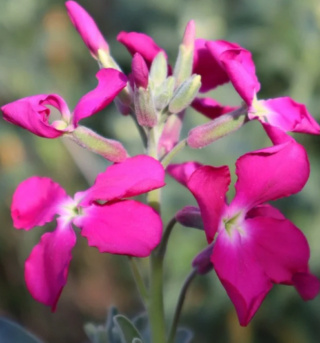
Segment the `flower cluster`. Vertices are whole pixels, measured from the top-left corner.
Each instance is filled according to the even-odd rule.
[[[194,195],[199,207],[187,207],[177,212],[175,219],[185,226],[203,229],[209,245],[194,259],[193,268],[200,275],[214,269],[236,309],[241,325],[247,325],[274,284],[293,285],[304,300],[313,299],[320,291],[320,281],[309,270],[309,246],[303,233],[277,209],[267,202],[295,194],[303,188],[309,178],[309,161],[304,147],[296,142],[287,132],[320,134],[320,127],[310,114],[305,106],[288,97],[263,100],[257,98],[260,87],[251,53],[237,44],[221,40],[211,41],[196,38],[194,21],[190,21],[187,25],[175,64],[170,66],[166,52],[147,35],[135,32],[121,32],[116,39],[132,54],[132,72],[125,76],[112,56],[109,46],[93,20],[85,10],[74,1],[67,1],[66,6],[71,21],[101,69],[97,74],[98,86],[80,99],[72,113],[64,101],[58,94],[40,94],[18,100],[1,107],[4,119],[44,138],[68,137],[82,146],[115,163],[98,175],[93,186],[71,198],[58,184],[47,178],[31,177],[20,184],[13,196],[12,215],[15,228],[28,230],[56,219],[57,225],[54,231],[43,235],[39,244],[35,246],[26,262],[25,275],[27,287],[34,298],[54,309],[67,279],[68,269],[76,239],[72,226],[78,227],[88,243],[103,252],[141,257],[149,256],[158,245],[163,253],[169,234],[162,236],[162,224],[159,212],[159,192],[150,192],[164,186],[164,169]],[[274,145],[242,155],[236,162],[237,177],[235,198],[228,204],[226,194],[231,180],[228,166],[215,167],[190,161],[179,164],[169,164],[182,147],[201,148],[238,129],[250,120],[259,120]],[[130,115],[138,126],[145,148],[144,154],[131,157],[120,142],[106,138],[79,124],[81,120],[100,111],[114,100],[121,115]],[[223,106],[215,100],[201,95],[230,81],[244,102],[238,106]],[[180,133],[186,109],[190,106],[210,119],[207,123],[191,129],[186,138],[180,141]],[[49,105],[55,107],[61,114],[61,119],[51,122]],[[148,192],[148,204],[126,199]]]

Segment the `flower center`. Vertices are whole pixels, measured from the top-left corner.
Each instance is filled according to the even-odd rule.
[[[226,218],[223,218],[222,221],[225,229],[229,236],[232,236],[235,231],[236,231],[242,235],[243,233],[244,235],[244,231],[241,226],[241,225],[243,221],[243,216],[241,212],[239,212],[234,215]]]
[[[268,118],[270,115],[270,110],[264,105],[264,101],[262,100],[258,100],[256,96],[255,96],[249,109],[249,118],[252,119],[256,118],[266,123],[268,123]]]

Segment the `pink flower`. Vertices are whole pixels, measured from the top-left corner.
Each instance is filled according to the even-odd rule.
[[[65,4],[67,11],[72,23],[76,29],[79,33],[85,44],[88,48],[91,54],[94,58],[98,59],[98,50],[100,49],[109,52],[109,47],[103,36],[91,16],[87,13],[85,9],[78,4],[77,2],[73,1],[67,1]]]
[[[315,134],[320,134],[320,127],[307,110],[305,105],[296,102],[292,99],[288,97],[284,97],[265,100],[257,100],[257,94],[260,89],[260,84],[256,76],[254,62],[253,64],[251,53],[238,45],[224,41],[207,41],[206,46],[211,55],[212,59],[208,58],[207,67],[211,61],[219,65],[225,73],[228,79],[233,85],[236,90],[248,106],[248,113],[249,119],[257,119],[262,123],[266,123],[281,129],[286,132],[290,131],[297,132]],[[216,70],[216,66],[212,69]]]
[[[76,193],[74,198],[69,197],[62,187],[48,178],[31,177],[20,184],[14,194],[11,208],[14,225],[17,229],[29,230],[36,226],[41,226],[50,221],[58,214],[56,230],[43,235],[40,242],[33,249],[25,264],[25,278],[28,290],[37,301],[49,306],[54,310],[62,290],[67,280],[69,264],[71,259],[71,252],[76,242],[76,235],[72,228],[72,223],[81,229],[81,235],[87,238],[89,245],[97,247],[100,252],[104,252],[142,257],[148,256],[161,240],[162,223],[159,215],[150,207],[137,201],[125,199],[164,186],[164,170],[160,163],[153,158],[143,155],[139,155],[108,167],[105,172],[99,174],[93,186],[86,191]]]
[[[53,138],[59,137],[65,133],[72,132],[77,126],[79,121],[96,113],[101,110],[109,104],[127,84],[127,79],[124,74],[114,69],[109,68],[99,70],[96,76],[98,80],[98,86],[93,90],[83,96],[79,101],[72,114],[64,100],[58,94],[41,94],[28,97],[17,100],[1,107],[3,113],[4,119],[12,123],[30,131],[40,137]],[[50,108],[46,107],[49,105],[57,109],[61,114],[61,120],[57,120],[50,123]]]
[[[230,181],[230,173],[227,166],[218,167],[204,166],[189,162],[185,164],[169,166],[168,171],[175,178],[186,185],[195,197],[199,205],[209,245],[214,241],[210,260],[218,276],[234,305],[241,325],[247,325],[253,317],[263,300],[274,284],[293,285],[304,300],[313,299],[320,291],[320,281],[309,272],[308,262],[310,253],[306,238],[301,231],[275,208],[265,202],[288,196],[298,192],[304,187],[309,175],[309,165],[307,156],[304,148],[292,139],[288,140],[275,146],[249,153],[239,158],[236,164],[236,172],[238,179],[235,186],[236,194],[230,205],[226,204],[226,195]],[[205,259],[207,252],[194,261],[194,266],[201,271],[208,270],[208,265]]]

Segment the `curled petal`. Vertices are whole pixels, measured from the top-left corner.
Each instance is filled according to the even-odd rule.
[[[254,62],[253,64],[251,53],[247,50],[236,44],[223,41],[215,41],[213,42],[207,42],[206,45],[212,55],[227,74],[229,79],[238,93],[249,106],[252,102],[255,95],[260,89],[260,84],[256,76]]]
[[[214,268],[219,278],[235,307],[239,319],[240,325],[245,326],[249,323],[261,304],[263,300],[272,287],[272,283],[268,277],[264,272],[256,258],[248,237],[242,235],[237,231],[233,232],[232,239],[229,235],[226,230],[221,230],[216,240],[211,258]]]
[[[172,177],[177,181],[183,185],[187,187],[187,184],[190,177],[193,173],[193,172],[202,166],[202,164],[198,162],[194,161],[184,162],[186,163],[176,164],[171,164],[167,167],[167,171],[171,177]]]
[[[85,198],[82,203],[82,205],[98,200],[109,201],[139,195],[164,186],[164,170],[160,162],[146,155],[139,155],[127,159],[123,162],[114,164],[108,167],[105,172],[99,174],[96,179],[95,184],[85,192]]]
[[[262,107],[261,114],[253,106],[249,111],[249,118],[254,119],[256,118],[260,121],[276,127],[286,132],[290,131],[303,133],[316,134],[320,134],[320,126],[313,118],[308,111],[305,105],[296,102],[292,99],[288,97],[282,97],[273,99],[257,101],[258,109]]]
[[[126,32],[122,31],[117,35],[117,40],[125,46],[133,57],[134,53],[139,53],[144,59],[149,67],[156,56],[159,52],[163,52],[167,58],[165,51],[156,44],[153,39],[145,34],[136,32]]]
[[[30,229],[36,226],[41,226],[52,220],[56,213],[57,214],[62,203],[69,199],[70,199],[62,187],[48,178],[36,177],[31,177],[20,184],[17,188],[13,196],[13,199],[11,207],[11,213],[14,225],[18,229]]]
[[[151,252],[160,242],[162,233],[162,223],[160,217],[151,207],[133,200],[125,200],[105,204],[104,206],[95,205],[85,208],[84,215],[75,219],[74,224],[82,228],[81,234],[88,239],[89,245],[97,247],[100,252],[104,252],[142,257],[148,256]]]
[[[25,279],[27,287],[34,299],[50,307],[54,312],[58,300],[67,280],[69,264],[72,258],[71,251],[76,242],[76,236],[70,224],[64,224],[62,221],[58,222],[58,226],[56,230],[50,233],[46,233],[42,236],[41,240],[33,249],[25,264]]]
[[[234,206],[240,208],[245,208],[248,210],[258,205],[271,200],[274,200],[294,194],[300,191],[304,186],[308,179],[310,170],[307,154],[303,146],[292,140],[286,143],[249,153],[245,154],[237,160],[236,167],[236,171],[238,178],[235,186],[236,190],[236,195],[230,206]]]
[[[67,131],[71,131],[67,128],[70,117],[69,110],[64,100],[58,94],[41,94],[20,99],[10,103],[1,107],[4,119],[29,131],[41,137],[50,138],[55,138],[60,136]],[[49,122],[50,113],[50,109],[44,105],[50,105],[58,109],[62,115],[62,117],[65,121],[60,121],[63,123],[63,127],[61,128]]]
[[[210,119],[214,119],[218,117],[223,114],[230,112],[236,109],[237,109],[237,107],[229,106],[224,106],[215,100],[211,98],[197,98],[192,102],[191,106],[197,111],[203,114]]]
[[[219,86],[229,81],[229,77],[225,71],[220,65],[217,60],[213,57],[206,45],[207,41],[203,39],[196,39],[195,42],[194,58],[193,65],[193,73],[197,74],[201,76],[201,84],[200,92],[206,92]],[[212,44],[216,45],[216,42],[212,42]]]
[[[255,207],[249,211],[246,215],[246,218],[263,217],[267,217],[277,219],[285,219],[284,215],[276,208],[268,204],[264,204]]]
[[[74,118],[73,116],[74,125],[76,126],[78,122],[82,119],[90,116],[105,108],[108,104],[112,102],[119,93],[127,84],[127,79],[125,75],[119,71],[115,69],[109,68],[105,68],[99,70],[96,76],[98,80],[98,86],[93,90],[88,93],[82,97],[76,106],[74,110]]]
[[[91,55],[95,58],[97,58],[97,54],[99,49],[109,51],[109,47],[103,36],[99,30],[96,24],[92,18],[77,2],[73,1],[67,1],[65,5],[66,5],[67,11],[72,23],[76,29],[79,33],[83,41],[90,51]]]
[[[318,295],[320,290],[320,282],[318,278],[308,272],[303,272],[305,273],[297,273],[293,275],[292,282],[296,289],[299,293],[303,300],[307,301],[312,299]]]
[[[225,207],[225,199],[229,184],[230,184],[230,174],[228,166],[224,166],[217,168],[209,166],[202,166],[195,171],[190,177],[187,182],[187,186],[197,200],[201,213],[207,238],[208,242],[211,243],[218,229],[222,214]]]

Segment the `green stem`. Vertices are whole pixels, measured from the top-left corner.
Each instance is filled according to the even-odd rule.
[[[148,308],[151,331],[152,343],[164,343],[166,339],[166,333],[164,315],[163,292],[163,260],[158,255],[156,251],[154,251],[151,256],[150,271],[151,276],[150,280],[150,299]]]
[[[158,255],[163,258],[165,258],[164,257],[166,250],[168,241],[173,228],[177,221],[175,217],[173,217],[169,222],[166,228],[161,242],[158,248]]]
[[[187,277],[181,289],[180,293],[175,312],[172,324],[169,335],[168,343],[174,343],[175,338],[179,320],[182,309],[188,288],[193,280],[197,274],[197,270],[195,268]]]
[[[147,135],[143,127],[139,125],[139,124],[135,115],[136,114],[130,113],[130,115],[132,118],[137,128],[141,138],[144,148],[146,149],[148,145],[148,142]]]
[[[176,145],[175,146],[171,151],[162,158],[161,162],[164,168],[166,168],[177,153],[183,149],[187,144],[187,139],[183,139]]]
[[[138,267],[137,262],[135,258],[129,256],[129,261],[132,272],[138,289],[140,295],[144,303],[145,304],[149,303],[148,302],[149,297],[148,292],[146,288],[142,277]]]

